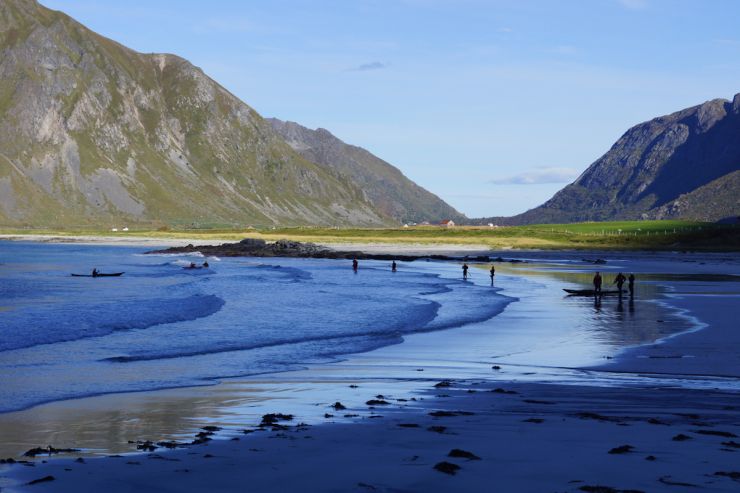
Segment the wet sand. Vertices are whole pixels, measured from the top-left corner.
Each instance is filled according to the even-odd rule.
[[[0,430],[16,450],[28,444],[85,447],[85,455],[128,452],[137,447],[126,440],[192,440],[198,429],[209,425],[223,427],[209,443],[175,451],[156,450],[151,454],[73,463],[69,458],[31,467],[16,466],[1,473],[5,486],[24,491],[23,483],[51,475],[56,479],[28,487],[41,491],[86,491],[103,485],[112,491],[233,491],[248,486],[251,491],[293,490],[312,491],[490,491],[492,482],[502,491],[611,491],[580,488],[599,485],[647,491],[674,491],[682,483],[699,485],[710,491],[734,491],[738,486],[734,454],[740,431],[737,375],[731,374],[740,343],[733,330],[733,307],[737,306],[737,283],[704,281],[646,282],[641,295],[649,298],[668,285],[667,307],[637,297],[631,313],[628,301],[604,300],[596,307],[591,299],[563,301],[553,290],[590,275],[592,265],[569,266],[520,265],[502,268],[496,282],[503,287],[527,271],[528,286],[506,287],[502,293],[521,298],[489,323],[406,337],[405,343],[350,357],[334,364],[312,365],[301,371],[226,381],[216,386],[96,397],[40,406],[27,411],[0,416]],[[244,435],[242,429],[254,429],[269,411],[296,415],[284,429],[258,431]],[[596,317],[605,317],[606,322],[620,322],[621,331],[586,330]],[[445,461],[462,467],[455,476],[438,471],[434,465]],[[482,460],[446,457],[454,447],[472,452]],[[698,286],[725,294],[708,306]],[[428,413],[441,410],[475,413],[435,417]],[[656,263],[644,266],[644,272],[666,272]],[[338,400],[348,409],[337,411],[329,406]],[[682,357],[648,357],[657,351]],[[373,406],[365,404],[372,399],[390,402]],[[432,426],[447,426],[443,433],[428,430]],[[625,454],[608,452],[628,444]],[[568,320],[568,326],[552,328],[560,320]],[[636,349],[618,351],[631,341]],[[699,270],[711,273],[715,267],[705,265]],[[659,345],[645,344],[652,339],[663,339]],[[484,271],[472,274],[485,282]],[[681,433],[689,439],[672,440]]]

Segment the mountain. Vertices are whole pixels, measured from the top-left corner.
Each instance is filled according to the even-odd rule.
[[[573,183],[565,187],[544,204],[506,221],[511,224],[554,223],[624,219],[687,219],[713,221],[740,216],[740,93],[732,101],[717,99],[642,123],[628,130],[612,147],[609,151],[596,161]]]
[[[368,200],[381,212],[401,222],[438,222],[444,219],[452,219],[456,221],[465,221],[465,217],[441,199],[418,185],[405,176],[396,168],[362,148],[347,144],[323,128],[313,130],[292,122],[287,122],[272,118],[268,119],[274,130],[278,132],[290,146],[308,160],[324,166],[340,179],[351,179],[363,189]]]
[[[388,225],[396,222],[372,204],[350,176],[334,172],[301,156],[256,112],[187,61],[171,54],[141,54],[95,33],[61,12],[51,11],[32,0],[0,0],[0,225],[77,226],[134,224],[191,225]]]

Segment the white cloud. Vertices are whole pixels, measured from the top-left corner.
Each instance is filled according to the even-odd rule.
[[[386,68],[390,65],[387,63],[376,61],[365,63],[358,66],[349,69],[349,71],[367,71],[378,70]]]
[[[499,185],[529,185],[559,183],[568,183],[575,179],[579,173],[577,169],[565,167],[542,167],[527,171],[518,174],[490,180],[491,183]]]

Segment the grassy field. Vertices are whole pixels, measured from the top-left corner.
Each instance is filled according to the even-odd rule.
[[[488,248],[549,249],[650,249],[740,251],[740,226],[681,221],[622,221],[611,222],[537,225],[493,228],[487,227],[466,227],[445,228],[434,226],[421,226],[405,228],[367,229],[344,229],[308,227],[260,230],[209,229],[155,230],[139,229],[126,232],[115,232],[85,229],[56,231],[48,230],[0,229],[0,234],[43,234],[67,236],[85,235],[127,237],[146,237],[174,239],[237,240],[247,237],[269,240],[286,239],[324,243],[368,243],[453,244],[480,245]]]

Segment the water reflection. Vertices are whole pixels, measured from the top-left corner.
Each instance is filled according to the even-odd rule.
[[[519,371],[514,378],[542,381],[605,381],[604,375],[561,368],[595,365],[626,347],[646,343],[689,328],[691,321],[653,301],[665,294],[661,274],[639,274],[634,297],[568,297],[561,289],[590,287],[592,274],[587,268],[563,270],[562,266],[540,264],[495,265],[497,286],[505,289],[504,294],[518,297],[520,302],[511,304],[504,313],[486,322],[452,330],[410,336],[405,343],[349,357],[347,361],[302,372],[285,373],[271,378],[230,381],[214,386],[105,396],[54,403],[19,412],[0,415],[0,457],[13,456],[35,446],[83,447],[90,453],[122,453],[136,450],[129,440],[143,439],[188,441],[200,427],[210,424],[228,427],[235,433],[241,428],[257,424],[262,414],[269,412],[296,413],[303,420],[320,422],[330,403],[340,400],[350,407],[361,408],[367,398],[380,393],[401,397],[430,386],[430,381],[446,378],[512,378],[513,372],[500,376],[490,374],[491,361],[503,362]],[[449,266],[450,275],[459,276],[458,266]],[[681,276],[687,284],[697,280],[691,276]],[[359,383],[359,389],[349,389],[351,383]]]

